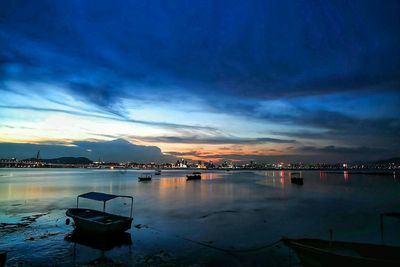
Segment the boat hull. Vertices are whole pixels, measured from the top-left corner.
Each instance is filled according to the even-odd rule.
[[[89,209],[74,208],[67,210],[66,215],[74,220],[76,230],[87,233],[93,233],[103,235],[112,235],[122,233],[130,229],[132,224],[133,218],[130,218],[107,213]]]
[[[288,246],[293,249],[300,260],[303,266],[310,267],[315,267],[326,266],[330,267],[337,266],[363,266],[367,267],[390,266],[400,266],[400,247],[383,246],[370,244],[343,242],[333,242],[315,239],[301,239],[297,240],[285,239],[282,241]]]

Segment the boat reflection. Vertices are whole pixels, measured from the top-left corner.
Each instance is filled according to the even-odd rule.
[[[75,230],[65,237],[65,241],[71,242],[89,247],[95,249],[103,251],[108,251],[116,247],[131,246],[132,244],[131,234],[127,232],[111,236],[92,235]]]
[[[92,235],[75,230],[64,237],[66,241],[74,243],[72,257],[73,255],[73,266],[114,266],[114,263],[112,259],[106,256],[106,252],[111,250],[117,247],[119,248],[125,246],[129,247],[129,255],[131,252],[131,247],[132,243],[131,234],[126,232],[112,236],[108,236]],[[84,258],[86,263],[82,264],[77,264],[77,245],[80,245],[99,251],[100,255],[98,253],[94,253],[83,248],[78,249],[80,256],[80,258]],[[90,260],[88,259],[93,258]]]

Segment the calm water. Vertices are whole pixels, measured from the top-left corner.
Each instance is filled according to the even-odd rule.
[[[137,178],[142,171],[95,170],[75,169],[0,169],[0,250],[8,251],[9,265],[21,264],[70,266],[98,264],[102,262],[108,265],[189,265],[195,263],[201,265],[245,265],[290,266],[299,262],[283,244],[262,250],[255,249],[278,240],[282,237],[305,237],[328,238],[328,229],[333,229],[333,239],[380,243],[379,214],[388,211],[400,211],[400,182],[396,177],[388,176],[329,174],[318,172],[302,172],[305,182],[303,187],[290,184],[289,172],[257,171],[205,172],[201,181],[186,181],[185,176],[189,171],[163,171],[161,176],[153,176],[153,181],[148,183],[138,183]],[[141,224],[141,228],[132,227],[129,233],[133,245],[122,245],[105,252],[88,246],[64,240],[73,227],[65,224],[65,212],[67,208],[76,206],[76,195],[89,191],[96,191],[134,196],[134,225]],[[385,243],[400,245],[400,222],[388,218],[385,222]],[[112,200],[106,208],[110,212],[129,215],[129,205],[122,200]],[[103,204],[81,199],[81,206],[101,209]],[[221,251],[216,248],[229,249],[232,253]],[[14,223],[25,223],[17,228]],[[233,252],[238,250],[251,250],[246,252]]]

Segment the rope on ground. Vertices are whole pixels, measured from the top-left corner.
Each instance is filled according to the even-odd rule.
[[[207,243],[195,240],[183,236],[177,235],[173,235],[176,237],[192,243],[194,243],[203,246],[220,251],[228,253],[245,253],[254,252],[270,248],[274,246],[275,246],[281,242],[281,239],[278,240],[268,244],[253,248],[245,249],[230,249],[218,247]],[[163,233],[165,233],[165,232],[159,229],[153,227],[147,226],[147,228]]]
[[[178,237],[187,241],[211,248],[225,252],[232,253],[244,253],[255,252],[257,251],[266,249],[274,246],[281,242],[281,240],[275,241],[273,242],[259,247],[246,249],[229,249],[217,247],[203,242],[190,239],[185,237],[177,236]]]

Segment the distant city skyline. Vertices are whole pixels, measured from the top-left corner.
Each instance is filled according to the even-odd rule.
[[[40,149],[45,157],[84,156],[94,160],[99,159],[123,161],[163,162],[181,158],[208,161],[308,161],[337,162],[382,159],[399,156],[400,144],[400,1],[330,1],[325,3],[282,1],[253,1],[234,3],[230,1],[144,2],[117,1],[88,2],[74,1],[35,2],[3,1],[0,6],[0,158],[31,157]]]

